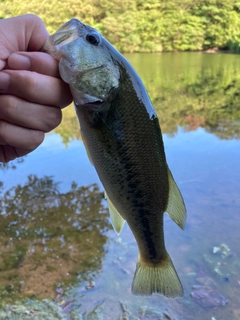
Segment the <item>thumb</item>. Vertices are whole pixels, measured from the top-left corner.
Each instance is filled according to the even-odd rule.
[[[42,20],[36,15],[31,14],[27,14],[22,16],[16,17],[16,23],[18,22],[17,19],[21,19],[21,23],[24,24],[25,30],[25,48],[22,50],[20,49],[19,51],[40,51],[41,49],[44,45],[49,35],[46,29]]]
[[[29,14],[31,15],[28,15],[24,16],[26,20],[26,27],[29,27],[28,38],[28,46],[27,51],[40,51],[44,45],[49,35],[47,31],[43,22],[38,16]]]
[[[6,53],[10,54],[17,51],[40,51],[44,44],[48,36],[48,33],[46,29],[42,20],[38,16],[30,14],[0,20],[0,39],[1,49],[5,49]]]

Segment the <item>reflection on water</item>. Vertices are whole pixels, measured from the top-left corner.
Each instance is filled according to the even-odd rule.
[[[126,57],[133,65],[141,77],[146,86],[152,101],[157,111],[161,124],[162,132],[174,135],[178,130],[178,125],[184,127],[186,131],[196,130],[199,127],[205,128],[208,132],[213,133],[224,139],[240,139],[240,95],[239,91],[240,85],[240,60],[238,55],[224,54],[184,53],[170,53],[168,54],[127,54]],[[79,136],[78,123],[74,115],[73,107],[65,110],[65,123],[56,130],[62,137],[65,143]]]
[[[156,107],[164,135],[165,148],[169,165],[185,199],[188,215],[186,230],[182,232],[167,216],[165,220],[166,244],[184,286],[185,294],[183,299],[167,299],[158,295],[150,297],[136,297],[131,294],[130,289],[137,259],[137,247],[129,229],[126,225],[118,238],[110,226],[101,186],[94,170],[88,160],[79,135],[79,127],[73,108],[66,108],[63,123],[54,133],[49,134],[41,147],[22,161],[16,161],[6,166],[0,166],[1,215],[0,220],[0,281],[2,301],[13,301],[15,297],[34,296],[41,298],[56,297],[55,288],[63,289],[64,293],[61,299],[54,301],[56,305],[64,302],[64,319],[179,319],[190,320],[229,319],[236,320],[240,318],[239,298],[240,288],[240,235],[239,230],[240,194],[240,98],[239,94],[240,76],[240,61],[238,55],[190,53],[127,55],[141,76]]]
[[[39,298],[53,295],[53,288],[60,285],[73,284],[77,281],[88,280],[89,275],[95,274],[102,268],[102,260],[105,254],[103,247],[107,241],[106,232],[109,228],[107,217],[108,212],[102,203],[103,195],[96,184],[88,186],[79,187],[76,183],[72,183],[70,190],[65,193],[60,192],[58,184],[50,177],[37,178],[36,176],[28,176],[26,182],[22,185],[17,185],[1,194],[0,207],[1,212],[0,221],[0,249],[1,253],[0,264],[0,277],[1,281],[0,292],[1,300],[17,295],[32,296]]]

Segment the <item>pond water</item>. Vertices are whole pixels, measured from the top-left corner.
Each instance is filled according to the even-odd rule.
[[[145,297],[133,296],[130,291],[137,258],[137,246],[129,228],[126,224],[119,237],[115,234],[110,223],[101,185],[93,167],[89,162],[79,134],[79,128],[72,105],[65,109],[63,123],[53,132],[47,135],[43,144],[32,154],[0,167],[0,301],[9,305],[0,311],[0,319],[6,319],[7,311],[15,312],[16,319],[26,319],[30,315],[34,318],[41,314],[42,303],[47,304],[46,319],[190,319],[213,320],[240,319],[240,231],[240,60],[238,55],[195,53],[168,53],[164,54],[138,54],[126,55],[143,79],[158,114],[162,131],[168,163],[185,200],[188,216],[186,228],[183,232],[166,215],[165,220],[165,238],[167,247],[184,287],[184,298],[168,299],[160,295]]]

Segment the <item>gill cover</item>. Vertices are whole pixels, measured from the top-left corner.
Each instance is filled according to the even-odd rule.
[[[119,84],[120,76],[118,65],[114,62],[110,53],[106,48],[105,44],[106,40],[94,29],[82,23],[76,19],[73,19],[68,22],[58,29],[56,33],[50,36],[44,48],[44,50],[52,54],[57,59],[60,61],[59,66],[60,75],[65,82],[69,84],[74,100],[77,105],[83,105],[88,103],[101,102],[106,101],[113,91],[118,88]]]

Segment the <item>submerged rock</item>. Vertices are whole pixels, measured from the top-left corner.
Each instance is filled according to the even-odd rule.
[[[36,320],[64,320],[64,318],[60,308],[53,302],[49,300],[45,299],[47,300],[40,301],[34,300],[36,301],[30,301],[24,305],[19,304],[13,305],[6,305],[4,309],[0,310],[0,320],[8,320],[6,319],[12,320],[10,319],[23,320],[29,319]]]
[[[195,302],[204,308],[214,308],[218,307],[225,306],[227,302],[226,298],[217,291],[216,290],[209,287],[208,286],[194,285],[192,288],[191,296],[194,302]]]

